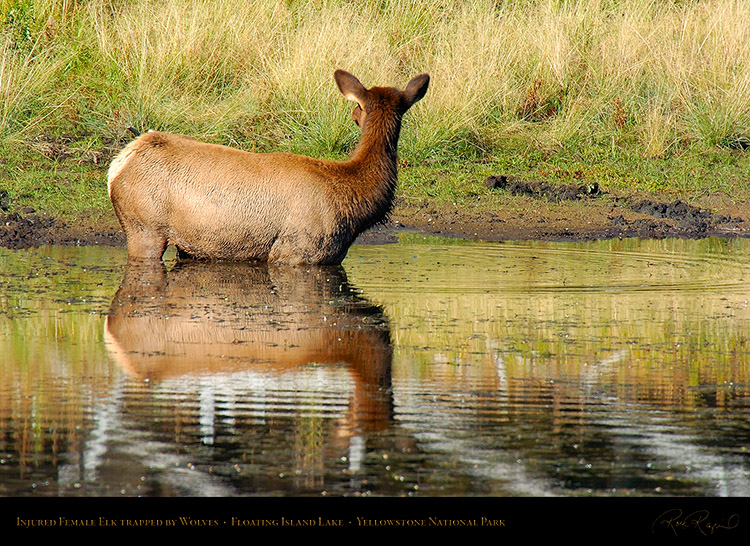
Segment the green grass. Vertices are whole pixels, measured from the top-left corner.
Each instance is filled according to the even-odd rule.
[[[432,79],[427,96],[406,115],[400,148],[402,196],[464,202],[483,197],[481,182],[488,174],[514,174],[566,183],[583,179],[614,189],[676,192],[692,197],[720,191],[740,200],[750,196],[747,151],[750,139],[750,3],[743,0],[580,0],[476,1],[442,0],[248,0],[84,1],[0,0],[0,184],[22,204],[53,212],[108,206],[104,178],[105,165],[92,163],[90,156],[99,152],[103,163],[126,136],[125,126],[166,130],[255,151],[285,150],[316,156],[343,158],[359,136],[350,118],[351,107],[336,90],[332,77],[334,68],[346,68],[368,85],[404,85],[415,73],[430,72]],[[56,158],[40,151],[40,142],[64,143],[66,153]]]
[[[66,148],[70,155],[56,156],[56,149],[46,142],[35,142],[28,146],[17,143],[0,145],[0,189],[8,192],[12,212],[46,215],[70,222],[84,222],[91,227],[97,225],[105,231],[117,226],[106,189],[106,166],[93,161],[99,157],[85,148],[77,149]]]

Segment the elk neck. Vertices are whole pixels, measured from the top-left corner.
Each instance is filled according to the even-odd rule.
[[[353,208],[352,213],[366,224],[365,228],[384,220],[390,211],[397,180],[397,148],[401,125],[401,114],[388,109],[375,109],[367,115],[361,140],[353,152],[348,162],[349,194]]]

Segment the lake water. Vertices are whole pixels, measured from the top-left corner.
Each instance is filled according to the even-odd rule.
[[[178,264],[167,258],[165,267],[127,266],[124,248],[48,247],[19,251],[0,250],[0,496],[165,496],[319,495],[338,496],[638,496],[750,496],[750,241],[745,239],[489,243],[405,235],[395,244],[353,246],[340,268],[299,268],[234,264]]]

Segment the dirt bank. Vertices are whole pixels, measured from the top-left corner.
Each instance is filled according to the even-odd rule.
[[[475,203],[459,205],[433,202],[428,200],[398,200],[390,223],[375,228],[361,237],[363,241],[390,237],[405,229],[432,234],[494,241],[505,240],[554,240],[569,241],[632,237],[649,238],[722,236],[727,237],[750,236],[750,221],[745,221],[746,211],[750,211],[748,203],[737,203],[722,195],[707,196],[690,203],[675,197],[605,192],[596,185],[581,184],[576,186],[552,185],[542,181],[527,181],[508,176],[494,176],[483,182],[495,192],[489,204],[478,199]]]
[[[408,230],[429,234],[487,240],[587,240],[620,237],[661,238],[670,237],[750,236],[750,221],[745,220],[748,203],[735,203],[725,196],[715,195],[702,198],[690,203],[673,197],[605,192],[595,185],[566,186],[523,180],[510,176],[498,175],[476,182],[491,188],[490,194],[471,203],[453,204],[424,199],[398,198],[390,222],[376,227],[361,236],[360,242],[385,242],[394,240],[401,231]],[[96,221],[83,217],[68,221],[42,214],[30,208],[16,211],[6,192],[0,189],[0,246],[18,249],[50,244],[77,245],[124,245],[124,237],[112,215],[94,215]]]

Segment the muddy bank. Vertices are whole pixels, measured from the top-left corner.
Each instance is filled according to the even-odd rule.
[[[605,192],[597,184],[555,185],[542,181],[527,181],[508,176],[488,177],[483,183],[493,191],[491,204],[478,201],[472,205],[441,204],[425,200],[399,200],[389,223],[366,234],[362,239],[386,237],[405,229],[432,234],[496,241],[505,240],[551,240],[570,241],[633,237],[648,238],[686,237],[693,238],[750,236],[750,222],[745,220],[748,203],[735,203],[724,195],[707,196],[692,204],[669,196],[659,196]]]
[[[77,218],[74,222],[66,222],[60,219],[41,213],[30,207],[15,207],[6,190],[0,189],[0,247],[19,249],[55,244],[62,245],[91,245],[95,244],[112,245],[124,244],[125,240],[124,235],[112,226],[103,226],[91,221],[90,217]]]
[[[714,195],[690,204],[680,199],[648,195],[624,195],[604,191],[595,184],[555,185],[540,181],[529,181],[510,176],[498,175],[476,183],[491,188],[490,196],[477,197],[475,202],[460,205],[424,199],[398,198],[389,221],[360,236],[360,242],[375,243],[394,241],[399,233],[407,230],[428,234],[489,240],[558,240],[569,241],[624,237],[657,238],[675,237],[750,236],[750,221],[745,220],[747,203],[736,203],[724,196]],[[124,245],[124,237],[112,214],[108,220],[94,222],[87,218],[76,218],[73,222],[50,217],[29,208],[16,210],[6,191],[0,190],[0,246],[18,249],[50,244],[77,245]]]
[[[34,213],[25,214],[15,212],[7,214],[0,214],[0,247],[15,249],[29,248],[46,245],[125,245],[124,235],[118,230],[102,228],[86,224],[86,220],[82,219],[74,224],[67,223],[55,218]]]
[[[556,185],[541,181],[527,181],[509,176],[496,176],[483,181],[492,190],[491,203],[479,199],[471,205],[458,205],[421,200],[399,199],[389,224],[375,228],[363,236],[362,240],[387,238],[404,229],[432,234],[494,241],[511,240],[550,240],[569,241],[634,237],[657,239],[669,237],[737,237],[750,236],[750,221],[745,220],[748,203],[735,203],[726,196],[718,195],[704,197],[692,204],[672,196],[660,196],[604,192],[597,184]]]

